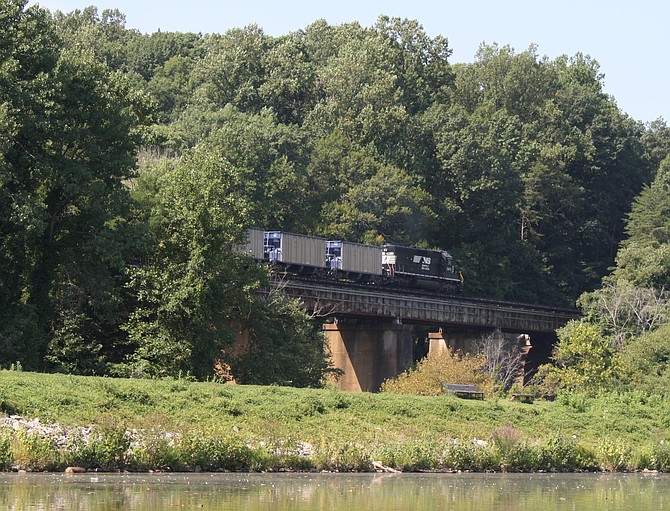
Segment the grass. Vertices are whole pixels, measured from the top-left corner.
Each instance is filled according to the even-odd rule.
[[[296,469],[369,470],[374,459],[401,470],[432,470],[465,469],[479,470],[600,469],[613,471],[646,468],[669,469],[670,461],[670,398],[633,393],[609,394],[591,398],[576,394],[561,394],[555,402],[519,403],[500,398],[481,401],[444,396],[425,397],[389,394],[347,393],[332,389],[297,389],[286,387],[237,386],[176,380],[134,380],[0,371],[0,411],[63,426],[92,426],[99,435],[93,445],[78,444],[49,457],[54,447],[24,435],[0,436],[0,466],[57,470],[72,462],[105,469],[164,470],[269,470]],[[132,449],[128,431],[140,431],[141,442]],[[313,446],[309,457],[298,453],[303,443]]]

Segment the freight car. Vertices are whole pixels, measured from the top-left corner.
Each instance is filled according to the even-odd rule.
[[[237,252],[247,255],[249,255],[254,259],[258,261],[264,260],[264,237],[265,233],[264,229],[256,228],[249,228],[247,231],[247,243],[244,245],[236,247]]]
[[[284,267],[289,272],[304,273],[327,272],[325,252],[326,248],[325,239],[306,235],[267,230],[264,234],[264,260]]]
[[[345,279],[357,281],[375,282],[382,283],[383,271],[381,263],[382,259],[382,247],[337,240],[326,241],[326,262],[332,276],[339,279]]]

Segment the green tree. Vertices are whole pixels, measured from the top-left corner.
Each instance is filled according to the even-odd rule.
[[[394,167],[380,165],[375,174],[368,179],[354,186],[336,201],[324,205],[322,216],[324,223],[323,231],[329,235],[345,239],[376,244],[384,241],[407,244],[416,244],[423,241],[429,224],[436,220],[436,216],[427,205],[430,201],[428,194],[415,184],[408,174]]]
[[[354,39],[344,44],[325,65],[317,68],[317,75],[320,86],[319,94],[320,99],[306,118],[305,125],[319,138],[337,129],[349,140],[361,147],[371,146],[382,153],[398,141],[409,116],[401,101],[401,93],[397,77],[388,63],[392,49],[389,40],[378,35],[368,37],[362,40]]]
[[[316,70],[308,55],[303,40],[297,34],[287,36],[274,40],[272,46],[263,56],[263,68],[267,70],[265,81],[259,88],[259,95],[264,106],[273,110],[281,124],[302,124],[306,115],[311,111],[316,101]]]
[[[258,113],[263,105],[260,96],[260,87],[264,83],[266,74],[263,64],[271,43],[271,38],[263,33],[262,29],[254,24],[241,29],[231,29],[223,35],[210,34],[203,41],[205,53],[204,57],[194,71],[194,81],[197,85],[196,98],[216,111],[229,104],[244,112]]]
[[[122,182],[131,175],[135,160],[135,149],[141,134],[139,128],[147,113],[144,97],[131,88],[121,75],[112,73],[89,52],[75,47],[62,49],[48,13],[36,7],[24,9],[24,2],[3,2],[2,22],[9,27],[3,31],[0,100],[4,128],[0,207],[2,211],[2,253],[10,270],[3,273],[4,301],[9,319],[3,326],[4,363],[9,363],[15,355],[29,369],[53,367],[69,371],[90,373],[104,370],[103,358],[113,352],[122,335],[117,326],[124,316],[122,285],[124,267],[140,243],[128,211],[128,195]]]
[[[139,200],[146,205],[148,221],[156,243],[146,260],[132,272],[131,288],[136,296],[138,304],[126,327],[135,347],[124,368],[118,370],[141,376],[159,376],[189,373],[201,378],[213,374],[213,367],[223,348],[234,342],[234,322],[249,304],[249,294],[259,287],[259,270],[242,256],[237,254],[233,248],[244,243],[245,227],[248,223],[248,203],[242,191],[241,174],[218,154],[199,147],[178,160],[166,160],[154,170],[146,173],[138,183],[136,193]]]
[[[634,339],[626,345],[619,355],[622,371],[622,375],[626,382],[634,388],[642,390],[651,394],[660,394],[667,395],[670,391],[670,321],[653,331],[646,333]]]
[[[666,157],[661,164],[654,182],[643,189],[634,202],[625,227],[628,238],[623,241],[616,260],[615,277],[629,280],[637,285],[661,289],[670,289],[670,157]]]
[[[564,327],[558,330],[558,342],[552,353],[553,366],[543,366],[539,372],[544,375],[545,384],[551,387],[579,391],[588,391],[593,392],[611,385],[617,375],[617,365],[610,339],[603,335],[598,327],[585,321],[571,321]]]
[[[243,348],[233,349],[223,355],[222,360],[228,364],[237,383],[265,385],[277,384],[299,387],[321,387],[329,376],[336,377],[340,372],[332,367],[325,337],[321,329],[321,324],[318,320],[312,319],[300,308],[300,304],[277,293],[271,293],[263,297],[256,298],[253,310],[247,321],[240,323],[250,338],[248,342]]]

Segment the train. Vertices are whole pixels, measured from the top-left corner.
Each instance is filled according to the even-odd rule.
[[[241,252],[250,255],[257,261],[271,264],[275,270],[289,274],[310,275],[320,278],[364,283],[374,285],[392,285],[410,288],[426,289],[449,293],[459,293],[462,287],[462,276],[455,266],[453,258],[449,252],[442,250],[434,250],[391,244],[376,246],[341,240],[331,240],[324,238],[280,231],[270,231],[258,228],[250,228],[248,232],[247,244],[239,248]]]

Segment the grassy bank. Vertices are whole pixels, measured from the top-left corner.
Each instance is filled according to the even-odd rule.
[[[39,419],[43,425],[56,423],[68,431],[67,435],[39,434],[25,427],[0,429],[0,469],[60,470],[69,465],[112,470],[373,470],[373,460],[397,470],[670,470],[670,399],[639,394],[613,394],[592,398],[565,394],[553,402],[518,403],[503,399],[475,401],[446,396],[419,397],[384,394],[349,394],[332,389],[312,390],[283,387],[234,386],[178,380],[130,380],[0,371],[0,406],[5,414]]]

